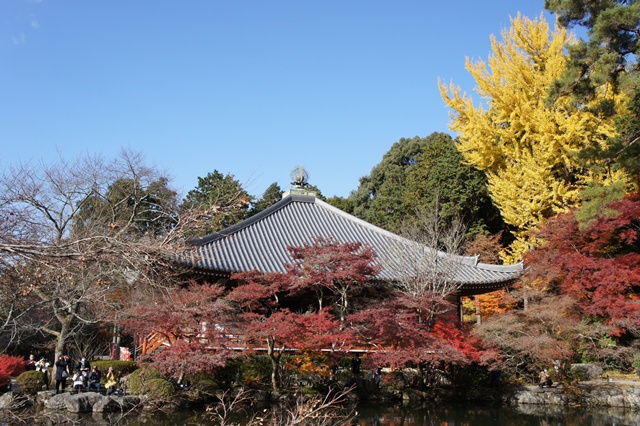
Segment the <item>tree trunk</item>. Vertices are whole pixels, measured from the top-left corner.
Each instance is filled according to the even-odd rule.
[[[320,289],[316,291],[316,293],[318,300],[319,307],[319,311],[321,311],[323,307],[323,292],[321,287]]]
[[[71,324],[71,318],[68,317],[61,319],[59,315],[58,318],[61,323],[61,328],[59,332],[54,334],[57,338],[53,363],[53,367],[51,376],[49,378],[50,385],[55,385],[55,381],[56,373],[57,368],[55,364],[62,354],[63,356],[66,343],[69,336],[69,332]]]
[[[271,377],[272,389],[277,392],[278,389],[278,372],[280,356],[276,354],[275,348],[275,342],[267,340],[268,350],[268,354],[271,361],[272,366]]]
[[[345,289],[341,289],[339,290],[340,294],[340,319],[343,323],[344,322],[346,315],[348,307],[348,299],[347,290]]]

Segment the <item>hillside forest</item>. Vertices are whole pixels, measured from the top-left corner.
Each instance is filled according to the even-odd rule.
[[[513,16],[510,27],[491,39],[492,52],[486,59],[466,62],[466,68],[475,80],[477,97],[462,92],[455,82],[438,82],[443,102],[451,111],[451,132],[399,138],[347,197],[330,196],[311,183],[306,185],[327,203],[383,229],[455,254],[478,255],[481,262],[499,264],[525,263],[523,279],[505,289],[463,300],[464,322],[449,313],[456,288],[441,274],[426,272],[422,278],[410,277],[379,294],[368,288],[379,272],[375,250],[357,242],[343,243],[321,238],[290,250],[293,261],[285,273],[259,274],[252,270],[232,275],[228,281],[194,275],[175,258],[189,249],[187,239],[216,232],[267,209],[282,198],[284,189],[274,182],[260,194],[249,194],[231,172],[214,170],[198,180],[197,186],[183,196],[172,189],[171,180],[157,169],[146,165],[143,155],[126,149],[113,159],[90,155],[48,163],[16,164],[2,171],[0,178],[0,352],[23,356],[33,353],[56,357],[64,353],[76,358],[109,354],[113,345],[137,348],[141,339],[155,334],[170,344],[142,358],[168,379],[179,383],[198,372],[215,376],[254,350],[265,356],[268,374],[253,379],[277,390],[293,386],[293,375],[321,382],[350,348],[375,345],[378,349],[362,359],[364,369],[414,367],[424,386],[433,385],[435,376],[447,375],[452,382],[468,380],[469,371],[500,371],[508,379],[531,381],[540,369],[556,365],[560,380],[568,376],[571,363],[593,363],[624,373],[640,367],[640,72],[638,63],[640,7],[631,1],[585,2],[574,0],[547,0],[544,6],[558,17],[556,26],[539,17]],[[588,38],[578,40],[570,30],[580,27]]]

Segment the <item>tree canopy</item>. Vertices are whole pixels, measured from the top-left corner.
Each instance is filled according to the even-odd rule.
[[[226,175],[215,170],[203,178],[198,176],[198,186],[188,192],[182,204],[182,209],[199,209],[202,213],[203,218],[208,222],[208,226],[200,230],[206,234],[218,231],[236,223],[245,218],[250,205],[253,199],[231,173]]]
[[[569,92],[583,98],[595,97],[598,87],[605,83],[610,83],[616,88],[631,93],[637,87],[639,66],[637,57],[640,47],[640,5],[634,1],[620,0],[598,1],[570,0],[545,0],[545,8],[557,15],[559,24],[567,28],[582,27],[587,30],[588,39],[580,41],[569,47],[570,62],[562,77],[554,87],[554,94]]]
[[[489,196],[484,173],[473,167],[464,164],[463,158],[456,149],[455,141],[448,135],[443,133],[434,133],[425,138],[401,139],[392,146],[378,165],[374,167],[369,175],[360,179],[360,185],[348,198],[348,202],[336,203],[352,209],[354,215],[393,232],[400,232],[407,223],[415,220],[419,210],[434,207],[437,201],[443,221],[449,223],[460,218],[475,232],[489,231],[496,232],[502,228],[503,223]]]
[[[623,199],[606,202],[596,217],[581,226],[578,216],[582,216],[577,209],[551,218],[535,232],[535,236],[541,243],[538,248],[525,254],[525,262],[528,266],[527,278],[544,291],[538,292],[532,299],[527,309],[513,310],[486,318],[477,330],[483,338],[500,348],[506,360],[505,368],[520,375],[530,365],[544,366],[551,359],[560,361],[567,370],[571,362],[592,362],[609,363],[624,369],[630,366],[640,332],[640,260],[639,230],[640,204],[638,193],[633,193]]]
[[[0,234],[0,262],[4,272],[2,278],[5,285],[0,293],[3,302],[1,335],[17,340],[29,333],[37,333],[42,341],[55,347],[56,357],[67,350],[67,345],[89,327],[114,319],[126,300],[126,296],[133,286],[158,286],[178,279],[171,272],[176,266],[168,257],[180,252],[182,245],[181,225],[177,221],[175,193],[168,186],[168,181],[154,169],[146,167],[140,154],[124,151],[117,159],[109,161],[98,157],[83,157],[73,161],[62,160],[51,164],[25,164],[10,168],[0,176],[0,216],[4,219]]]
[[[470,96],[462,93],[459,87],[440,83],[441,94],[446,104],[453,110],[451,129],[459,133],[459,149],[467,161],[487,173],[489,189],[493,200],[499,208],[506,223],[510,225],[518,237],[523,238],[527,231],[544,219],[577,204],[579,191],[589,182],[617,178],[606,173],[596,174],[584,166],[573,153],[589,146],[606,146],[609,138],[617,135],[614,121],[588,108],[579,108],[566,96],[559,97],[550,105],[546,101],[549,88],[564,72],[567,60],[564,51],[571,38],[565,29],[559,28],[552,32],[543,17],[532,20],[519,15],[511,20],[511,28],[502,32],[502,43],[491,36],[492,52],[487,62],[481,60],[474,63],[468,59],[466,67],[476,81],[478,94],[485,100],[487,108],[474,105]],[[613,108],[621,108],[620,99],[607,92],[598,92],[598,97],[609,99]]]
[[[545,242],[544,246],[528,254],[526,258],[531,264],[531,274],[534,279],[543,281],[546,287],[557,290],[573,296],[584,316],[601,320],[611,327],[610,333],[615,335],[630,333],[640,337],[640,253],[639,234],[640,200],[636,192],[619,201],[615,200],[608,203],[597,218],[581,229],[574,214],[559,215],[548,222],[535,236]]]
[[[268,187],[262,195],[251,207],[246,216],[252,216],[264,210],[282,199],[283,192],[279,185],[275,182]]]
[[[619,0],[596,2],[587,2],[580,0],[545,0],[545,8],[557,14],[559,23],[569,29],[579,27],[586,29],[588,37],[568,46],[568,62],[564,72],[551,86],[550,93],[552,100],[561,96],[570,96],[575,104],[582,106],[590,104],[592,109],[601,114],[616,117],[619,136],[612,140],[610,146],[592,145],[582,150],[581,157],[594,159],[605,167],[620,168],[630,175],[637,189],[640,185],[640,140],[638,109],[640,94],[640,72],[638,57],[640,46],[640,3]],[[627,111],[620,115],[609,100],[597,95],[604,89],[625,95],[629,103]]]

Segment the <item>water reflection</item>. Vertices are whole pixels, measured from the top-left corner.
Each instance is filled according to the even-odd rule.
[[[389,407],[379,408],[371,406],[360,407],[358,425],[365,426],[485,426],[491,425],[510,426],[528,426],[583,425],[587,426],[616,425],[640,425],[640,411],[632,411],[620,409],[606,409],[586,410],[568,409],[557,406],[541,406],[531,405],[515,407],[488,407],[461,405],[441,405],[436,407],[411,408],[397,407]]]
[[[437,406],[417,408],[370,405],[360,405],[357,410],[358,415],[353,424],[359,426],[542,426],[573,425],[588,426],[617,425],[640,426],[640,411],[631,411],[620,409],[591,409],[587,410],[567,409],[557,406],[542,406],[530,405],[515,407],[496,407],[443,404]],[[148,426],[217,425],[201,411],[185,411],[167,413],[162,411],[144,412],[122,418],[122,414],[84,414],[48,413],[37,423],[49,425],[63,424],[86,425],[105,425]]]

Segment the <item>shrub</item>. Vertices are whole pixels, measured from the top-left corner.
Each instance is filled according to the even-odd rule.
[[[567,376],[568,380],[572,383],[580,381],[585,381],[590,379],[588,368],[584,365],[580,365],[576,364],[574,368],[574,366],[567,372]]]
[[[15,376],[20,374],[25,371],[25,363],[23,358],[19,356],[15,356],[4,354],[0,354],[0,384],[4,384],[8,381],[10,376]]]
[[[43,385],[45,384],[44,380],[44,376],[40,371],[26,371],[19,375],[16,381],[19,387],[21,393],[29,395],[34,395],[38,392],[42,390]]]
[[[146,382],[147,390],[146,394],[151,401],[167,400],[171,399],[175,396],[176,392],[175,388],[171,382],[165,379],[161,378],[154,378]]]
[[[237,359],[229,360],[225,366],[219,369],[215,372],[213,376],[218,385],[219,389],[229,389],[241,379],[241,367],[246,358],[239,358]]]
[[[215,399],[215,394],[219,387],[218,383],[210,376],[204,373],[194,375],[190,375],[185,378],[185,387],[183,396],[192,402],[207,402]]]
[[[634,354],[633,359],[632,366],[635,370],[640,371],[640,354]]]
[[[148,382],[155,379],[162,379],[163,377],[161,373],[157,370],[147,365],[146,365],[131,373],[129,378],[128,383],[130,393],[134,395],[140,395],[147,394],[148,390]]]
[[[259,388],[263,386],[270,386],[271,362],[267,355],[252,355],[247,357],[243,357],[239,366],[240,370],[240,378],[243,385],[253,388]]]

